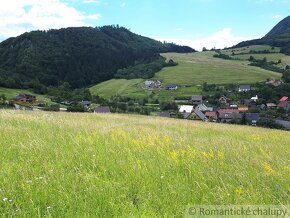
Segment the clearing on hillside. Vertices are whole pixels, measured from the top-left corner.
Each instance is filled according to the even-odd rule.
[[[290,132],[242,126],[208,123],[140,116],[63,113],[31,112],[0,110],[0,150],[1,154],[0,181],[0,209],[2,217],[81,217],[164,217],[183,216],[186,205],[240,205],[244,204],[261,205],[289,205],[290,157]]]
[[[209,84],[227,84],[234,83],[239,84],[246,83],[250,83],[250,84],[261,81],[265,81],[268,79],[277,79],[281,78],[281,74],[275,72],[264,70],[258,67],[248,66],[249,62],[245,60],[225,60],[212,57],[216,52],[199,52],[195,53],[166,53],[162,55],[168,59],[172,59],[179,64],[174,67],[167,67],[158,72],[153,79],[162,81],[163,87],[169,84],[177,84],[181,87],[176,91],[158,90],[151,91],[143,90],[142,86],[145,80],[139,79],[129,80],[119,79],[115,79],[104,82],[94,86],[90,89],[93,94],[108,98],[116,94],[133,98],[143,98],[149,96],[163,100],[172,100],[176,97],[184,97],[201,94],[201,90],[200,86],[205,82]],[[261,49],[260,47],[256,49]]]
[[[209,84],[224,84],[235,83],[239,84],[246,83],[253,83],[261,81],[264,81],[268,78],[278,79],[281,78],[281,74],[270,71],[264,70],[257,67],[248,66],[249,62],[245,61],[227,60],[212,57],[216,52],[199,52],[195,53],[189,53],[185,54],[169,53],[161,54],[168,59],[173,59],[174,61],[179,63],[178,66],[174,67],[165,68],[156,74],[155,78],[169,84],[174,83],[182,85],[202,85],[205,81]]]

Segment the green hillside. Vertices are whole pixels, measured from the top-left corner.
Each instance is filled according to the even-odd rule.
[[[240,61],[225,60],[213,58],[214,52],[201,52],[197,53],[180,54],[172,53],[162,54],[168,59],[172,59],[180,64],[175,67],[169,68],[165,68],[160,72],[156,74],[156,78],[162,80],[166,84],[172,83],[176,83],[182,85],[201,85],[205,82],[212,84],[223,84],[236,83],[240,84],[245,83],[254,83],[260,81],[266,80],[268,78],[279,78],[281,75],[273,72],[260,69],[260,68],[248,66],[248,62]]]
[[[42,93],[46,91],[46,87],[51,86],[58,86],[64,83],[69,85],[73,88],[81,88],[114,78],[119,70],[137,65],[145,65],[153,63],[150,67],[151,73],[155,73],[155,65],[160,64],[162,69],[162,64],[166,64],[159,54],[161,52],[194,52],[192,48],[185,46],[180,46],[170,43],[164,43],[145,37],[136,34],[123,27],[114,26],[92,27],[79,27],[63,28],[58,30],[40,31],[33,31],[16,37],[10,38],[0,43],[0,86],[11,88],[19,88],[28,87],[41,89]],[[139,78],[140,75],[131,75],[131,78]],[[145,71],[141,76],[145,77],[149,73]]]
[[[289,205],[290,155],[290,133],[281,131],[240,126],[198,122],[140,116],[31,112],[10,111],[0,110],[0,150],[1,154],[0,183],[0,209],[2,217],[164,217],[183,216],[185,205],[240,205],[244,204],[261,205]]]
[[[36,94],[31,91],[22,89],[12,89],[0,87],[0,95],[4,94],[6,96],[7,100],[11,100],[13,99],[18,95],[22,93],[34,95],[36,96],[38,104],[39,103],[52,103],[50,98],[47,97],[43,95]]]
[[[109,98],[115,95],[128,96],[130,96],[136,98],[141,98],[146,97],[147,93],[148,92],[142,91],[142,87],[143,83],[146,80],[140,79],[134,79],[130,80],[120,79],[113,79],[99,84],[90,88],[91,93],[95,95],[98,95],[105,98]]]
[[[248,67],[249,61],[225,60],[213,57],[214,52],[198,52],[194,53],[186,53],[182,54],[178,53],[165,53],[161,55],[178,63],[178,66],[164,68],[155,75],[154,79],[162,81],[164,87],[169,84],[177,84],[181,86],[181,88],[175,91],[160,90],[156,90],[152,93],[142,89],[142,87],[144,80],[111,80],[98,84],[90,89],[92,93],[108,98],[115,94],[117,94],[134,98],[143,97],[150,95],[162,100],[171,100],[175,97],[180,97],[189,96],[201,93],[201,86],[205,81],[209,84],[225,84],[234,83],[238,84],[247,83],[251,84],[256,82],[263,81],[269,78],[276,79],[281,78],[281,74],[261,69],[257,67],[249,66]]]

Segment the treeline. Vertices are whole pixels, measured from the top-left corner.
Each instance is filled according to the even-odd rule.
[[[155,73],[159,71],[163,68],[166,67],[175,66],[179,63],[174,62],[173,60],[169,60],[169,62],[166,62],[166,60],[163,56],[156,55],[156,56],[152,58],[153,59],[144,63],[140,63],[130,67],[118,70],[114,77],[118,79],[131,79],[140,78],[147,79],[152,78],[155,74]]]
[[[252,56],[250,56],[249,61],[252,62],[248,65],[255,66],[256,66],[266,70],[268,70],[280,73],[282,74],[282,78],[286,83],[290,83],[290,69],[289,65],[286,65],[285,69],[283,69],[279,67],[275,66],[280,63],[281,63],[281,60],[277,62],[273,62],[273,61],[268,62],[266,57],[261,60],[258,60],[256,59]]]
[[[42,92],[46,92],[45,87],[51,86],[56,87],[60,86],[64,83],[68,83],[72,89],[81,88],[107,80],[114,78],[119,69],[130,69],[137,65],[144,65],[136,68],[147,68],[148,64],[148,70],[142,70],[141,75],[135,73],[134,77],[141,76],[145,74],[150,75],[159,68],[157,62],[161,62],[161,57],[158,53],[169,52],[194,52],[195,50],[189,47],[176,45],[171,43],[162,43],[149,38],[143,37],[133,33],[125,28],[117,26],[105,26],[93,28],[87,27],[67,28],[58,30],[40,31],[35,31],[23,34],[20,36],[6,40],[0,44],[0,86],[12,88],[36,88]],[[132,74],[130,73],[120,73],[118,74]],[[150,62],[154,63],[150,67]]]

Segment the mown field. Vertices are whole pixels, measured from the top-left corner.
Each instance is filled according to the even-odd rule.
[[[276,62],[280,60],[281,60],[281,64],[276,65],[284,69],[287,65],[290,65],[290,56],[280,53],[280,48],[274,47],[273,50],[271,46],[261,45],[257,45],[255,46],[251,46],[234,49],[230,49],[224,50],[221,52],[230,56],[233,58],[243,60],[247,60],[252,56],[257,60],[263,60],[266,56],[267,60],[267,61],[271,61]],[[251,51],[262,52],[266,50],[267,50],[271,53],[252,54]],[[235,55],[232,56],[233,51]]]
[[[178,66],[165,68],[158,72],[153,79],[161,80],[164,86],[171,84],[177,84],[181,86],[181,89],[171,92],[164,90],[157,90],[152,93],[142,89],[143,82],[145,81],[141,79],[129,80],[110,80],[94,86],[90,89],[92,93],[107,98],[117,94],[124,96],[135,98],[143,98],[147,96],[153,96],[161,100],[171,100],[177,97],[191,96],[194,95],[201,94],[200,86],[205,82],[209,84],[228,84],[233,83],[238,84],[253,83],[267,80],[268,79],[280,79],[282,75],[271,71],[264,70],[258,67],[248,66],[249,62],[244,57],[243,60],[225,60],[212,57],[216,53],[208,51],[210,52],[201,52],[184,54],[176,53],[166,53],[162,55],[168,59],[172,59],[176,62],[178,62]],[[262,47],[256,46],[249,49],[262,49]],[[276,48],[272,51],[279,51]],[[247,52],[247,50],[242,50],[243,52]],[[227,49],[225,52],[229,52]]]
[[[2,217],[114,217],[162,217],[183,216],[185,206],[196,204],[270,204],[289,205],[290,158],[290,132],[250,127],[208,123],[139,116],[33,112],[25,112],[0,110],[0,150],[1,154],[0,179],[0,212]]]
[[[156,79],[162,80],[166,84],[174,83],[182,85],[201,85],[205,82],[212,84],[225,84],[234,83],[239,84],[250,83],[250,84],[261,81],[264,81],[268,78],[280,78],[281,74],[261,69],[256,67],[248,66],[248,62],[246,61],[225,60],[212,57],[216,52],[200,52],[196,53],[181,54],[173,53],[166,53],[162,55],[168,59],[172,59],[180,64],[178,66],[169,68],[165,68],[156,74]]]

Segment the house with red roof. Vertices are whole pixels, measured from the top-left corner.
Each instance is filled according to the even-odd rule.
[[[279,105],[278,103],[277,107],[282,108],[286,109],[284,110],[289,110],[290,108],[290,102],[288,97],[287,96],[283,96],[279,101]]]

